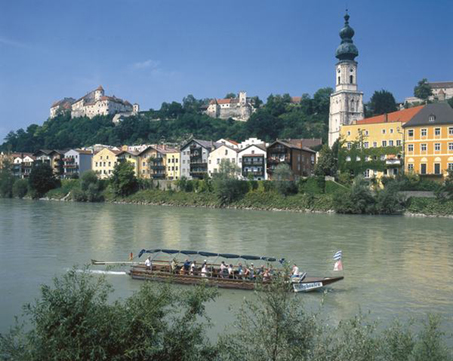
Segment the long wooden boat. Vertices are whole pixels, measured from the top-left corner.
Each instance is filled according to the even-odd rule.
[[[152,267],[148,267],[142,262],[134,261],[124,262],[120,261],[116,262],[109,262],[92,260],[92,264],[97,265],[131,265],[128,273],[133,279],[177,283],[175,284],[193,285],[204,284],[221,288],[248,290],[254,290],[258,284],[272,283],[272,274],[280,274],[284,271],[282,267],[278,268],[274,268],[272,264],[278,262],[283,265],[284,259],[278,260],[273,257],[265,257],[246,255],[227,254],[197,251],[193,251],[158,249],[146,250],[144,249],[139,252],[139,259],[145,252],[154,256],[149,258],[152,263]],[[245,262],[244,269],[247,265],[248,261],[258,261],[263,268],[271,269],[272,271],[269,277],[263,278],[262,275],[257,275],[252,279],[239,275],[237,271],[230,275],[221,273],[219,268],[221,264],[216,262],[219,258],[243,260]],[[321,289],[343,279],[343,276],[331,277],[316,277],[303,275],[302,278],[288,278],[288,285],[290,283],[294,292],[308,292]],[[180,255],[190,256],[193,261],[196,257],[201,256],[205,258],[208,272],[202,275],[200,267],[195,268],[192,272],[185,270],[180,262],[174,262],[172,267],[171,263]],[[170,259],[156,259],[160,255],[171,255]],[[215,258],[213,262],[207,262],[207,258]]]

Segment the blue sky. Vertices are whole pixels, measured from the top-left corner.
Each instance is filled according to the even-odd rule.
[[[13,0],[0,0],[0,139],[9,132],[33,123],[42,124],[47,118],[51,103],[66,96],[77,98],[102,84],[108,94],[139,103],[142,109],[159,108],[163,101],[181,101],[186,94],[193,94],[196,98],[223,97],[226,93],[246,90],[250,96],[257,95],[264,99],[270,94],[289,93],[294,96],[314,92],[321,87],[334,86],[334,52],[340,41],[338,32],[342,26],[346,1],[330,0],[232,0],[228,1],[204,0]],[[360,52],[358,81],[367,101],[375,90],[385,89],[391,91],[399,101],[412,94],[414,85],[424,76],[431,81],[453,81],[453,49],[451,45],[453,5],[452,0],[381,0],[377,1],[347,0],[351,17],[350,22],[356,33],[354,40]]]

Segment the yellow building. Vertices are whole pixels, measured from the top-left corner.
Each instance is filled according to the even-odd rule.
[[[139,153],[133,151],[123,150],[117,154],[117,160],[120,161],[127,161],[132,164],[134,168],[134,172],[137,177],[140,177],[140,172],[139,168],[140,160]]]
[[[176,149],[170,148],[169,148],[165,150],[166,152],[165,156],[166,158],[166,179],[171,180],[176,180],[180,179],[180,151]]]
[[[92,170],[95,171],[100,179],[104,179],[108,178],[112,175],[114,167],[117,163],[117,155],[121,152],[116,150],[112,150],[108,148],[104,148],[93,155],[92,160]]]
[[[387,154],[383,156],[386,164],[386,169],[382,172],[377,172],[370,169],[366,171],[366,177],[371,177],[375,176],[379,178],[384,175],[396,175],[401,171],[403,163],[402,158],[404,139],[404,132],[403,125],[414,117],[425,106],[420,106],[412,108],[406,109],[361,120],[357,121],[353,124],[341,127],[340,136],[344,142],[343,146],[350,149],[355,142],[359,142],[364,149],[390,147],[398,147],[399,151],[395,154]]]
[[[405,170],[409,172],[414,172],[420,175],[424,175],[441,178],[446,175],[448,169],[453,170],[453,110],[447,103],[437,103],[427,105],[408,122],[403,126],[405,131]]]
[[[156,156],[156,151],[154,147],[148,146],[150,147],[148,147],[138,154],[138,170],[140,177],[145,179],[149,179],[151,178],[152,170],[150,165],[149,162],[150,159]]]

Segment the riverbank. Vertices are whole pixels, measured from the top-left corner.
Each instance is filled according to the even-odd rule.
[[[273,191],[269,192],[253,191],[246,193],[244,197],[229,204],[222,204],[214,192],[189,192],[153,189],[139,191],[128,197],[119,197],[115,195],[108,189],[103,192],[104,202],[118,204],[133,204],[163,206],[218,208],[249,210],[282,211],[309,213],[336,213],[334,206],[334,194],[299,194],[285,196]],[[429,197],[412,197],[407,200],[405,210],[400,215],[411,217],[434,217],[453,218],[453,201],[443,201]],[[74,201],[70,193],[52,190],[41,200],[68,201]]]

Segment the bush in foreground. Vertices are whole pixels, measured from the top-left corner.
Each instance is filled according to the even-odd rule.
[[[185,288],[148,282],[143,282],[139,291],[124,301],[107,302],[113,288],[101,277],[96,277],[88,273],[72,270],[55,280],[52,286],[42,286],[39,299],[24,308],[30,324],[25,327],[18,325],[9,332],[0,336],[0,360],[38,361],[45,360],[194,360],[238,360],[351,361],[452,361],[452,351],[445,346],[445,334],[440,331],[440,317],[430,316],[421,324],[395,322],[389,327],[379,331],[375,322],[370,322],[367,317],[361,314],[332,326],[317,314],[307,313],[299,296],[289,292],[288,285],[283,278],[269,286],[264,286],[245,300],[232,327],[224,333],[216,344],[210,343],[205,336],[210,324],[205,312],[205,304],[215,299],[216,292],[213,288],[197,287]]]

